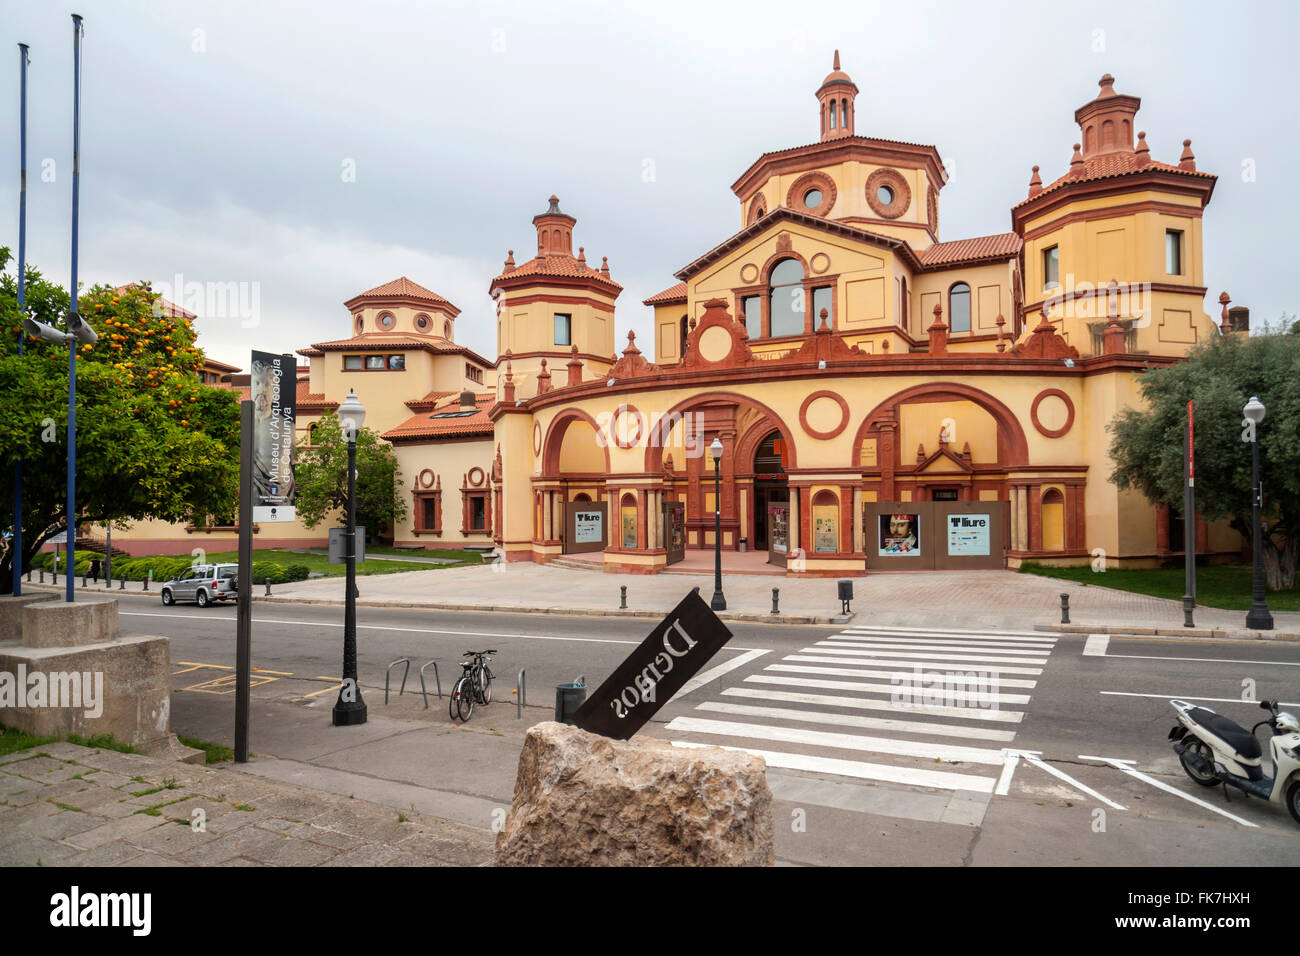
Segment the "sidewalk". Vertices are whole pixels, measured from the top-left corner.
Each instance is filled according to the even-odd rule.
[[[215,865],[341,866],[356,865],[415,866],[488,865],[494,840],[490,829],[447,822],[417,809],[397,810],[348,795],[326,792],[230,768],[205,768],[133,754],[55,743],[0,757],[0,866],[146,866]]]

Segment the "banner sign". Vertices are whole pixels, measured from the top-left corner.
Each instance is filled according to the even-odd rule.
[[[921,555],[920,532],[920,519],[917,513],[880,514],[879,557],[913,557]]]
[[[253,522],[294,521],[296,489],[294,479],[297,367],[295,355],[280,355],[253,350],[252,354],[250,398],[253,404]]]
[[[619,740],[629,739],[702,668],[731,637],[731,632],[694,589],[653,630],[648,636],[574,714],[574,724],[583,730]]]
[[[604,512],[600,511],[584,511],[576,513],[574,539],[576,543],[589,543],[598,542],[603,544],[605,539],[603,527]]]

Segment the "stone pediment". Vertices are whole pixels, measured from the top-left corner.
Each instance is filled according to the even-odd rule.
[[[683,360],[683,367],[690,369],[713,367],[738,367],[752,364],[756,361],[748,344],[748,331],[730,315],[723,299],[713,298],[704,303],[705,313],[688,334],[686,351]]]
[[[1058,332],[1053,324],[1045,316],[1027,339],[1012,348],[1011,352],[1019,357],[1058,359],[1068,358],[1075,359],[1079,358],[1078,349],[1068,344]]]

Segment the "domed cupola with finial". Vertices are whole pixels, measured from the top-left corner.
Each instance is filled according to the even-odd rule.
[[[820,122],[820,140],[824,141],[854,136],[855,98],[859,90],[849,76],[841,70],[839,51],[834,52],[833,68],[815,94],[819,102]]]
[[[1117,94],[1113,87],[1115,81],[1113,76],[1107,72],[1099,81],[1100,90],[1096,98],[1075,111],[1075,119],[1080,128],[1082,136],[1082,157],[1085,162],[1099,156],[1111,153],[1134,153],[1134,117],[1141,104],[1141,99],[1137,96]]]
[[[534,217],[533,222],[537,230],[538,247],[537,256],[572,256],[572,231],[577,219],[560,211],[558,197],[553,194],[549,198],[549,208],[544,212]]]

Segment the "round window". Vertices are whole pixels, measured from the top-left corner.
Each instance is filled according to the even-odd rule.
[[[816,209],[822,203],[823,197],[821,190],[817,189],[810,189],[804,196],[803,200],[806,207],[810,209]]]
[[[421,330],[427,330],[430,324],[429,316],[421,314],[416,317],[416,325]]]
[[[887,206],[893,203],[895,196],[894,191],[887,185],[880,185],[877,190],[877,198],[880,203]]]
[[[378,316],[378,322],[381,327],[385,329],[393,328],[394,322],[394,318],[392,314],[386,313]]]

